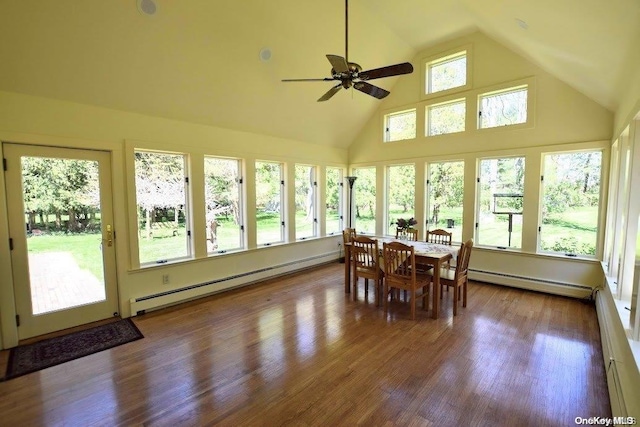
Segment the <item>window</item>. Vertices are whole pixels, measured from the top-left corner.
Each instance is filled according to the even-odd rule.
[[[398,218],[408,219],[414,218],[415,212],[415,167],[412,165],[397,165],[387,167],[387,222],[386,233],[395,236],[397,226],[396,222]]]
[[[426,124],[427,136],[431,136],[465,131],[465,126],[466,104],[465,99],[459,99],[451,102],[428,106],[426,110]]]
[[[480,173],[478,189],[479,193],[476,232],[476,239],[479,245],[495,246],[501,248],[520,248],[522,240],[522,217],[525,161],[524,157],[514,157],[510,158],[486,159],[480,160]]]
[[[359,233],[364,233],[375,234],[376,230],[375,218],[376,214],[376,167],[367,167],[365,168],[358,168],[354,169],[354,175],[356,178],[353,189],[354,193],[355,227]]]
[[[242,212],[241,193],[240,161],[236,159],[230,159],[210,157],[205,157],[204,165],[207,251],[220,253],[243,248],[244,244],[243,233],[244,229]]]
[[[464,187],[464,161],[452,161],[450,162],[444,162],[432,163],[428,165],[427,186],[428,194],[426,198],[427,202],[427,213],[428,229],[432,230],[442,228],[452,233],[452,240],[458,242],[462,242],[463,207]]]
[[[479,97],[479,113],[478,128],[482,129],[526,123],[527,121],[527,107],[528,85],[514,87],[504,90],[481,94]]]
[[[540,250],[575,255],[596,255],[602,153],[598,151],[576,153],[548,154],[544,156],[542,223],[540,229]]]
[[[428,94],[439,92],[468,85],[467,84],[467,51],[465,50],[427,62],[425,81],[425,93]]]
[[[389,142],[410,139],[416,138],[416,109],[412,109],[410,110],[401,111],[385,115],[385,125],[384,142]]]
[[[283,167],[281,163],[256,161],[255,166],[256,213],[256,223],[257,245],[267,245],[284,241],[284,231],[283,200],[284,194]]]
[[[139,264],[160,263],[172,259],[184,258],[190,256],[191,249],[186,190],[187,181],[185,164],[186,156],[179,154],[173,154],[143,151],[134,151],[136,196],[139,233]]]
[[[296,239],[304,239],[317,236],[317,213],[316,190],[317,186],[316,177],[316,168],[311,166],[295,164],[295,221]]]
[[[326,205],[325,217],[326,229],[326,234],[340,234],[343,229],[343,216],[342,212],[343,200],[343,170],[339,168],[328,167],[326,170],[326,183],[325,187]]]

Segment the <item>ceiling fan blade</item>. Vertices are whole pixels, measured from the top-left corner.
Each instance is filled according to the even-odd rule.
[[[340,56],[327,54],[326,56],[332,66],[334,71],[337,73],[348,73],[349,71],[348,65],[346,60],[345,58]]]
[[[335,79],[331,78],[318,78],[316,79],[283,79],[280,81],[285,82],[296,82],[315,81],[332,81]]]
[[[342,88],[342,84],[341,83],[333,87],[320,98],[316,102],[321,102],[326,101],[332,97]]]
[[[357,82],[352,85],[355,89],[379,99],[384,98],[391,93],[386,90],[376,86],[370,84],[366,82]]]
[[[363,71],[358,74],[358,77],[363,80],[369,80],[393,76],[405,74],[409,74],[413,72],[413,67],[411,63],[405,62],[406,63],[397,64],[379,68],[370,70]]]

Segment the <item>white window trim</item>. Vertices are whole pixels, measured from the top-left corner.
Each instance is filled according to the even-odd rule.
[[[531,128],[535,127],[535,118],[536,114],[535,110],[536,102],[536,81],[535,77],[526,78],[480,89],[476,92],[475,117],[475,131],[482,132],[492,132],[527,128]],[[525,85],[527,89],[527,118],[525,122],[511,125],[500,126],[488,128],[480,128],[481,97],[485,96],[517,89],[524,87]]]
[[[442,102],[434,103],[427,104],[424,108],[424,136],[428,138],[454,134],[463,133],[467,130],[467,100],[466,96],[461,98],[456,98]],[[459,131],[452,132],[432,135],[429,133],[430,129],[429,114],[429,110],[434,107],[439,107],[448,105],[449,104],[464,104],[465,108],[464,121],[464,129]]]
[[[421,74],[420,78],[421,82],[421,90],[420,94],[422,100],[426,100],[448,95],[455,93],[469,90],[473,88],[473,47],[471,43],[453,48],[425,58],[421,59]],[[427,93],[427,76],[430,64],[436,63],[463,52],[466,51],[466,84],[458,87],[432,93]]]
[[[415,140],[419,134],[419,123],[416,106],[409,107],[390,110],[383,112],[382,117],[382,139],[383,143],[392,143],[396,142],[405,141]],[[387,131],[388,120],[390,116],[399,115],[406,113],[414,111],[415,117],[416,129],[414,137],[410,138],[400,139],[394,140],[390,140]]]

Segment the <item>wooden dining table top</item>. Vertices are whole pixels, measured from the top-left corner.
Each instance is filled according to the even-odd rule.
[[[458,254],[459,248],[455,246],[431,243],[420,241],[411,241],[398,239],[387,236],[365,236],[379,241],[380,249],[382,249],[382,243],[388,243],[396,241],[414,247],[416,256],[422,256],[432,258],[441,258],[450,256],[455,258]],[[350,242],[346,244],[350,246]]]

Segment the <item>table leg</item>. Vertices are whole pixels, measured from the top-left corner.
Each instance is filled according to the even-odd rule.
[[[439,315],[439,307],[440,295],[439,297],[440,289],[440,272],[441,264],[440,259],[434,263],[433,281],[432,302],[432,318],[437,319]]]
[[[351,279],[350,277],[351,273],[350,252],[350,245],[345,245],[344,249],[345,255],[345,264],[344,279],[345,293],[350,293],[350,283]]]

